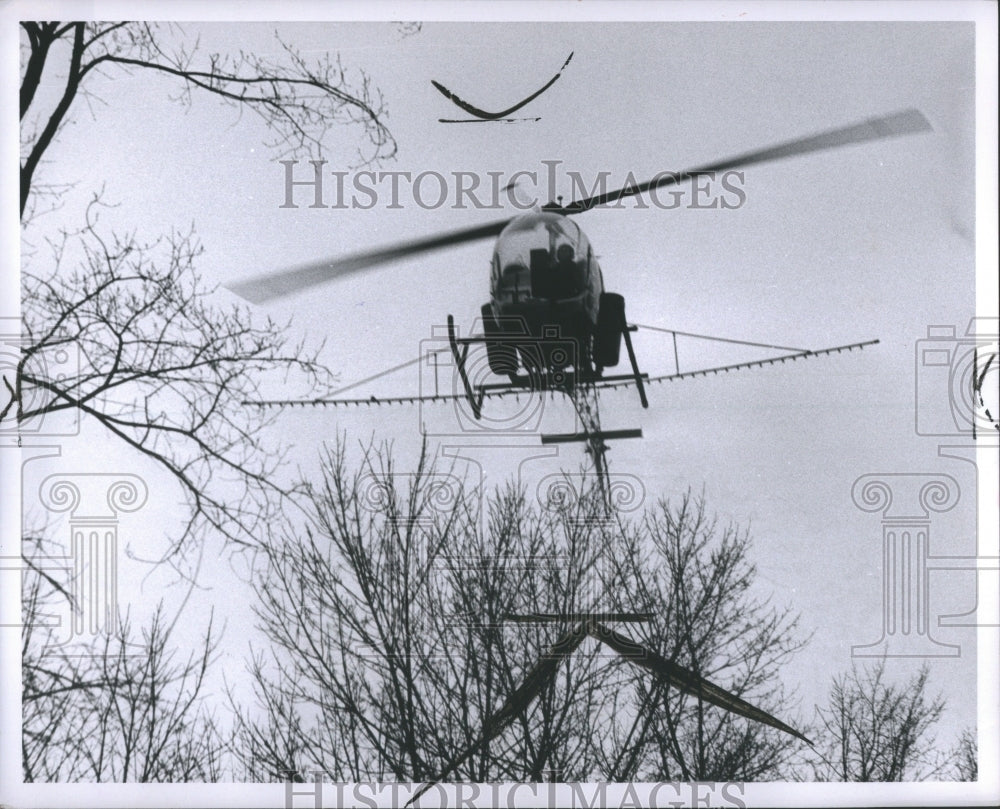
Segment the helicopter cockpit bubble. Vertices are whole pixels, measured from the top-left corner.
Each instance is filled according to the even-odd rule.
[[[558,214],[543,212],[527,214],[514,220],[501,233],[496,243],[495,260],[502,269],[496,293],[502,298],[508,298],[518,290],[531,289],[532,297],[551,299],[573,298],[583,292],[586,284],[586,258],[590,252],[586,238],[574,222]]]

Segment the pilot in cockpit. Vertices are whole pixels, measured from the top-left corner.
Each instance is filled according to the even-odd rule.
[[[582,265],[576,261],[575,251],[572,245],[564,243],[557,248],[556,254],[555,275],[557,287],[565,294],[570,295],[575,294],[579,291],[583,283]]]

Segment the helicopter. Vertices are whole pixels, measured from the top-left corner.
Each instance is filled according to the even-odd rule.
[[[785,356],[721,367],[654,378],[640,372],[629,334],[637,327],[626,322],[624,297],[605,289],[603,273],[588,238],[570,217],[664,186],[789,157],[932,130],[922,112],[913,108],[738,155],[684,172],[659,175],[651,180],[562,205],[561,200],[501,221],[488,223],[332,260],[322,260],[276,273],[268,273],[232,284],[228,288],[251,302],[260,303],[388,262],[488,238],[495,239],[489,278],[490,300],[481,306],[482,335],[459,337],[452,315],[448,315],[448,339],[464,391],[456,395],[466,398],[478,420],[485,397],[526,390],[560,390],[573,398],[585,431],[555,438],[587,441],[599,482],[606,473],[603,457],[605,438],[635,436],[636,431],[601,431],[594,394],[598,388],[635,385],[644,408],[648,406],[645,383],[825,354],[868,345],[875,341],[813,351],[793,349]],[[555,676],[559,662],[568,659],[588,634],[643,666],[666,685],[733,713],[775,728],[810,743],[800,732],[720,687],[605,626],[604,619],[634,621],[633,617],[585,615],[527,616],[529,620],[555,620],[571,627],[527,674],[523,682],[485,722],[482,733],[448,762],[435,780],[441,780],[522,714]],[[506,381],[473,385],[467,367],[469,348],[477,344],[485,345],[490,372]],[[436,393],[371,401],[375,403],[403,403],[450,398]],[[622,343],[627,349],[632,372],[618,375],[604,373],[619,364]],[[369,404],[368,400],[315,400],[309,404]],[[412,804],[435,782],[429,782],[410,799]]]
[[[624,297],[605,288],[602,270],[587,237],[570,217],[665,187],[755,165],[856,144],[930,131],[933,127],[919,110],[911,108],[736,155],[683,172],[659,174],[651,180],[563,204],[561,199],[513,217],[334,259],[324,259],[282,271],[265,273],[226,286],[249,302],[260,304],[341,277],[406,258],[489,238],[495,239],[489,278],[490,300],[481,306],[482,334],[460,337],[452,315],[447,318],[448,339],[462,391],[451,395],[407,395],[386,398],[313,400],[306,404],[360,406],[466,399],[475,419],[481,419],[484,399],[544,391],[564,392],[572,400],[582,427],[580,432],[542,436],[542,443],[585,442],[599,482],[606,493],[606,440],[642,437],[641,429],[601,430],[596,396],[598,389],[635,386],[642,406],[648,408],[646,384],[864,348],[878,340],[816,350],[794,349],[778,357],[682,373],[678,362],[676,373],[651,378],[640,370],[630,335],[638,328],[626,321]],[[504,381],[472,380],[468,368],[470,347],[485,344],[489,371]],[[604,373],[619,364],[622,344],[627,348],[630,370],[620,374]],[[247,402],[258,406],[301,404],[305,402]]]
[[[574,385],[624,382],[636,386],[644,408],[649,406],[643,383],[649,378],[639,371],[625,315],[625,298],[606,289],[602,271],[587,236],[569,217],[660,188],[753,165],[855,144],[929,131],[932,127],[921,112],[912,108],[738,155],[686,171],[660,174],[652,180],[564,204],[560,200],[514,217],[335,259],[324,259],[282,271],[267,273],[229,284],[227,288],[252,303],[263,303],[333,279],[398,260],[482,239],[495,238],[490,269],[490,300],[481,307],[483,334],[472,337],[458,338],[452,316],[448,317],[450,341],[466,396],[479,419],[484,396],[510,389],[571,389]],[[467,349],[475,343],[485,344],[490,371],[508,381],[479,386],[475,391],[466,371]],[[627,347],[632,373],[609,377],[604,371],[619,364],[622,343]]]

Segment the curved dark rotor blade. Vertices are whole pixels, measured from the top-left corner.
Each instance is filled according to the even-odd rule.
[[[439,235],[402,243],[372,251],[335,259],[324,259],[275,273],[264,274],[225,286],[230,290],[253,303],[262,303],[323,282],[397,259],[485,238],[497,236],[511,220],[500,221],[466,228]]]
[[[569,215],[583,212],[595,207],[647,192],[652,189],[678,184],[699,175],[720,172],[838,147],[932,130],[931,125],[920,111],[911,108],[894,114],[870,119],[854,125],[830,130],[803,138],[791,140],[764,149],[748,152],[697,168],[678,173],[664,173],[645,183],[612,191],[574,202],[564,207],[554,203],[547,204],[543,210]]]
[[[442,781],[484,745],[498,736],[514,721],[555,678],[560,663],[573,654],[587,635],[587,623],[580,622],[568,630],[529,671],[521,685],[511,693],[500,708],[487,719],[479,736],[470,743],[446,764],[435,780],[425,783],[406,803],[407,808],[414,803],[435,784]]]
[[[769,714],[691,671],[665,658],[659,654],[599,623],[591,622],[589,629],[590,634],[636,664],[650,671],[668,685],[725,710],[778,729],[812,745],[811,741],[798,731]]]
[[[432,85],[447,98],[464,111],[483,120],[496,120],[507,116],[523,107],[543,93],[559,79],[563,71],[573,57],[572,51],[558,72],[540,89],[508,109],[498,112],[488,112],[480,109],[466,102],[435,80],[431,80]]]

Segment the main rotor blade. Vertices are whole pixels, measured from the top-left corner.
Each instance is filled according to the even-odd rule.
[[[680,173],[664,173],[645,183],[620,189],[574,202],[564,207],[552,202],[543,206],[543,210],[568,215],[576,214],[657,188],[678,184],[699,175],[730,170],[847,145],[932,130],[929,122],[917,109],[909,109],[895,114],[867,120],[861,123],[786,142],[764,149],[746,153]],[[260,275],[226,287],[252,303],[262,303],[332,279],[398,259],[468,242],[497,236],[512,219],[507,219],[395,245],[338,259],[311,262],[289,270]]]
[[[501,708],[487,719],[479,736],[449,761],[434,780],[426,783],[406,803],[407,808],[415,802],[436,783],[442,781],[484,745],[498,736],[545,690],[555,677],[560,663],[573,654],[587,635],[587,623],[580,622],[570,628],[529,671],[523,683],[508,696]]]
[[[279,272],[264,274],[225,286],[231,291],[253,303],[258,304],[328,281],[343,275],[370,268],[390,261],[472,241],[497,236],[511,220],[506,220],[479,225],[443,234],[402,243],[337,259],[326,259],[312,262]]]
[[[811,741],[798,731],[769,714],[685,668],[665,658],[657,653],[601,624],[592,621],[589,628],[590,634],[636,664],[650,671],[668,685],[723,709],[783,731],[812,745]]]
[[[912,108],[894,114],[870,119],[860,123],[781,143],[771,147],[745,153],[697,168],[678,173],[664,173],[645,183],[612,191],[574,202],[565,207],[550,203],[542,209],[566,215],[581,213],[594,207],[618,201],[624,198],[646,193],[652,189],[678,184],[699,175],[721,172],[809,153],[855,144],[932,130],[931,125],[920,111]]]

